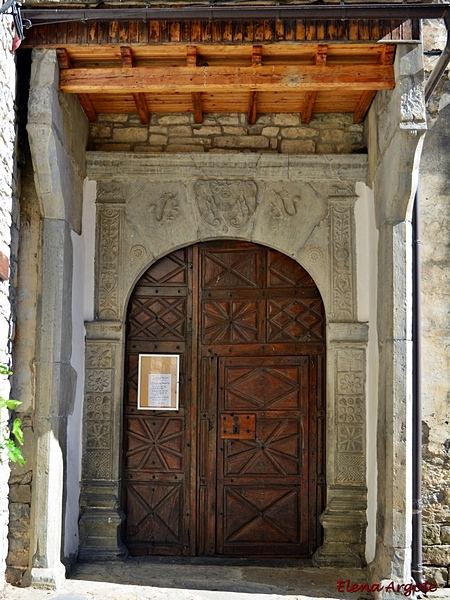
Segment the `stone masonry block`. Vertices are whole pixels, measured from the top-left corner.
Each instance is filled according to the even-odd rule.
[[[269,145],[269,139],[259,136],[248,136],[244,137],[234,136],[225,136],[223,137],[217,138],[216,143],[217,147],[232,148],[267,148]]]
[[[269,137],[273,137],[277,136],[280,130],[280,127],[264,127],[262,130],[262,135]]]
[[[448,569],[442,568],[423,566],[423,571],[424,579],[428,582],[433,583],[440,587],[445,587],[448,583]]]
[[[113,135],[113,142],[142,142],[146,140],[148,136],[148,132],[147,128],[135,127],[128,128],[114,128]]]
[[[435,545],[433,546],[425,546],[423,549],[423,560],[424,564],[440,566],[444,566],[448,567],[450,564],[450,546],[440,545]]]
[[[281,152],[284,154],[314,154],[316,149],[315,141],[311,140],[284,140],[281,144]]]
[[[317,137],[319,135],[319,131],[315,129],[308,127],[288,127],[281,130],[282,137],[290,139],[307,138]]]
[[[450,544],[450,526],[445,525],[441,527],[440,535],[441,543],[446,544]]]
[[[282,114],[275,114],[273,117],[273,121],[274,125],[289,126],[296,126],[300,125],[300,113],[286,114],[280,113]]]

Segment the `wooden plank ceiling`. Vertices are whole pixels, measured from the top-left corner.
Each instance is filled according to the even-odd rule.
[[[151,113],[194,113],[195,123],[202,123],[204,113],[247,113],[249,123],[255,123],[258,114],[301,112],[303,123],[308,123],[314,113],[353,113],[355,123],[361,123],[377,90],[385,90],[394,88],[393,62],[395,46],[389,43],[326,43],[229,45],[225,44],[169,44],[156,45],[118,45],[96,46],[69,45],[57,48],[60,70],[60,87],[63,92],[77,94],[88,118],[93,122],[99,113],[139,114],[142,122],[148,124]]]

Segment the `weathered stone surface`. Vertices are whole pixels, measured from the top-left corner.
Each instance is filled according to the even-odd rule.
[[[312,140],[283,140],[281,143],[281,152],[284,154],[311,154],[315,153],[316,147],[316,143]]]
[[[424,566],[423,571],[424,579],[429,582],[435,584],[440,587],[445,587],[448,583],[448,577],[449,573],[447,568],[443,568],[435,567]]]
[[[425,546],[423,549],[423,563],[429,565],[446,566],[446,567],[450,566],[450,546],[446,545],[436,545],[432,546]]]
[[[440,528],[441,529],[440,534],[440,541],[445,544],[450,544],[450,526],[445,525]]]
[[[422,539],[423,544],[439,544],[441,540],[440,539],[440,529],[439,525],[433,524],[427,525],[427,524],[423,526]]]
[[[150,127],[143,126],[130,115],[127,120],[112,120],[108,122],[103,118],[91,126],[91,147],[97,151],[174,152],[174,146],[178,147],[177,152],[200,151],[190,147],[194,138],[196,144],[201,143],[205,152],[215,153],[229,151],[247,152],[256,150],[260,152],[338,154],[360,152],[364,147],[362,125],[351,125],[345,116],[326,115],[312,121],[310,125],[301,125],[297,115],[260,115],[254,125],[248,125],[245,115],[240,114],[232,115],[210,114],[205,116],[202,125],[194,124],[190,115],[152,115]],[[282,143],[295,140],[315,141],[316,147],[311,143],[304,145]],[[274,125],[274,119],[278,119],[280,123]]]

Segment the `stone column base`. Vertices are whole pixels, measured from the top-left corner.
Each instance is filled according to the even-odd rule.
[[[316,552],[313,557],[314,566],[331,566],[362,567],[366,566],[365,555],[365,542],[367,522],[366,515],[366,489],[361,487],[355,488],[340,488],[334,487],[329,492],[330,500],[327,508],[319,519],[324,529],[324,543]]]
[[[60,563],[52,568],[46,568],[34,567],[28,570],[24,575],[22,583],[25,588],[31,586],[42,589],[57,589],[61,587],[65,579],[65,569],[64,564]]]
[[[80,533],[80,548],[78,557],[79,561],[84,562],[95,560],[99,561],[122,560],[128,556],[128,551],[121,541],[120,534],[120,529],[122,524],[125,519],[125,515],[121,508],[112,508],[96,507],[86,509],[83,513],[79,521]]]

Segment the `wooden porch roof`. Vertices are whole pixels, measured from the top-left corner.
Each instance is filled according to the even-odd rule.
[[[92,123],[99,113],[139,114],[142,122],[148,124],[151,113],[193,113],[196,124],[201,122],[205,113],[243,112],[248,114],[249,123],[255,123],[257,114],[301,112],[303,123],[308,123],[314,113],[352,113],[356,124],[362,121],[377,90],[393,89],[394,85],[393,63],[396,41],[418,40],[420,35],[419,22],[415,20],[297,20],[227,21],[77,21],[54,24],[39,24],[28,31],[23,47],[56,48],[60,67],[60,87],[63,92],[77,94],[83,109]]]

